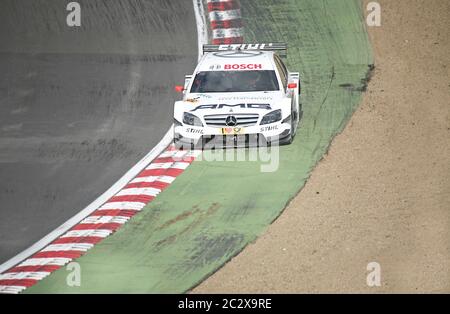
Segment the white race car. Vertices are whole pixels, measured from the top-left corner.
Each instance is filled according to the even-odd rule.
[[[286,54],[286,44],[276,43],[261,44],[203,45],[203,54],[193,74],[185,76],[185,86],[177,86],[176,90],[183,93],[183,99],[174,103],[174,140],[177,145],[193,147],[198,146],[204,147],[229,146],[237,147],[276,143],[281,144],[290,144],[295,136],[302,113],[300,101],[300,85],[299,72],[289,72],[280,57]]]

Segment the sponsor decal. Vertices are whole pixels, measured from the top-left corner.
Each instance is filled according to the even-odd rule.
[[[234,96],[226,96],[218,98],[219,101],[272,101],[273,99],[273,97],[267,96],[261,96],[251,97],[245,96],[247,97],[238,96],[240,97]]]
[[[185,100],[188,102],[194,103],[197,102],[202,98],[212,98],[212,96],[205,94],[198,94],[194,97],[190,97]]]
[[[187,133],[200,134],[204,134],[204,133],[203,129],[197,129],[191,128],[187,128],[186,131]]]
[[[239,108],[258,109],[262,109],[271,110],[271,108],[270,104],[258,104],[250,103],[244,104],[246,103],[242,103],[240,104],[236,104],[232,105],[226,104],[210,104],[200,105],[193,109],[191,112],[193,112],[197,110],[210,109],[214,109],[233,108]]]
[[[224,135],[232,135],[245,134],[245,130],[244,128],[236,127],[228,127],[226,128],[221,128],[221,133]]]
[[[218,49],[219,51],[236,50],[257,50],[266,48],[266,45],[268,49],[269,48],[272,46],[272,43],[267,44],[264,43],[260,44],[225,44],[219,45]]]
[[[269,126],[261,127],[260,132],[265,132],[277,130],[279,129],[278,125],[272,125],[274,126]]]
[[[262,69],[262,64],[225,64],[224,66],[224,70],[251,70]]]
[[[212,98],[212,96],[207,94],[201,93],[197,94],[198,97],[210,98]]]
[[[222,66],[219,64],[215,64],[217,65],[213,65],[209,66],[209,69],[212,71],[217,70],[221,70]]]

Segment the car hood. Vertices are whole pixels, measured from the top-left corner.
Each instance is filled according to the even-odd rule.
[[[184,101],[184,109],[201,116],[207,114],[241,113],[266,113],[279,108],[283,94],[278,91],[276,92],[263,92],[257,93],[253,92],[247,93],[197,93],[187,94]]]

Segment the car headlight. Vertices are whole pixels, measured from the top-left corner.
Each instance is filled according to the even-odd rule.
[[[273,123],[281,120],[282,118],[282,114],[281,109],[279,109],[269,113],[264,116],[260,124],[261,125]]]
[[[196,116],[187,112],[185,112],[183,116],[183,123],[188,125],[197,126],[203,126],[203,125],[200,119]]]

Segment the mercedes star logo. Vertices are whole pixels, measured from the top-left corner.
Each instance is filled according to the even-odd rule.
[[[231,116],[231,115],[226,118],[225,123],[228,126],[236,126],[237,124],[237,120],[235,116]]]

